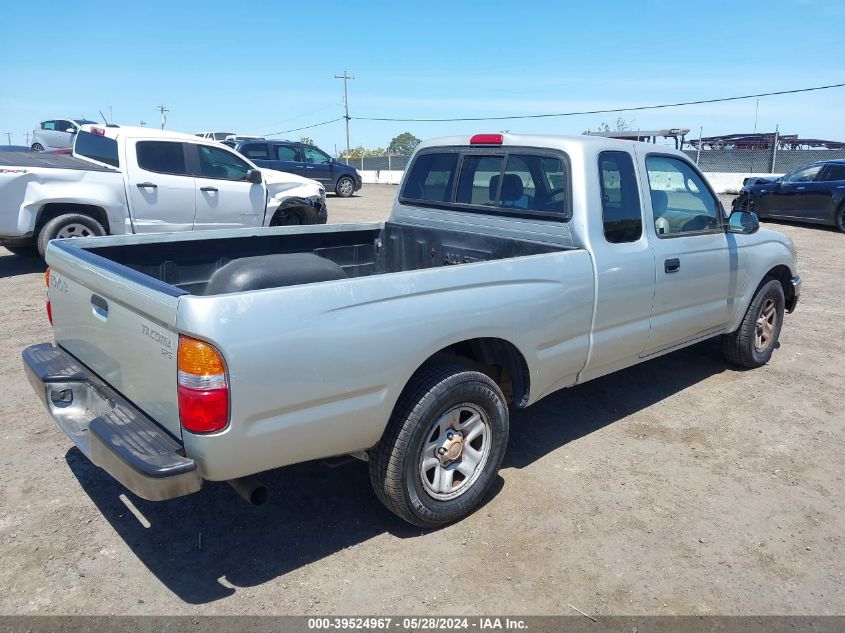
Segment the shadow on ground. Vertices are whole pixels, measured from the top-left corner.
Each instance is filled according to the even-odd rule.
[[[46,263],[39,257],[20,256],[12,254],[3,255],[4,249],[0,248],[0,278],[10,277],[37,272],[44,272],[46,269]]]
[[[66,454],[66,460],[80,484],[112,526],[150,571],[182,600],[194,604],[207,603],[235,593],[234,587],[255,586],[386,532],[402,538],[419,537],[424,533],[398,519],[381,506],[371,491],[366,464],[354,461],[333,469],[319,462],[296,465],[264,473],[261,478],[272,491],[269,503],[257,509],[246,505],[227,484],[207,483],[199,493],[179,499],[154,503],[134,497],[74,448]],[[715,341],[710,341],[598,380],[553,394],[529,409],[513,413],[511,437],[504,468],[522,468],[562,446],[651,405],[710,376],[726,370]],[[145,528],[118,497],[125,493],[151,525]],[[502,479],[498,477],[488,500],[502,488]]]

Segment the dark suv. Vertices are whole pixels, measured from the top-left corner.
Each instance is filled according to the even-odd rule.
[[[320,182],[327,191],[332,191],[341,197],[349,197],[362,186],[362,177],[355,168],[334,160],[326,153],[314,146],[295,141],[250,140],[226,143],[259,166],[303,176]]]

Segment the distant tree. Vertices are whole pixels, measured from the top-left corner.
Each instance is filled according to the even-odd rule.
[[[633,129],[634,120],[628,121],[619,116],[613,123],[613,127],[606,122],[602,122],[598,127],[597,132],[612,132],[610,131],[619,132]],[[582,134],[587,134],[592,131],[588,128]]]
[[[421,141],[421,140],[413,135],[409,132],[405,132],[393,138],[390,143],[388,149],[392,154],[406,156],[411,155]]]
[[[367,150],[362,146],[358,146],[342,153],[342,157],[347,158],[362,158],[367,154]]]
[[[314,141],[311,137],[307,136],[301,136],[299,139],[300,142],[306,144],[310,145],[314,145]]]

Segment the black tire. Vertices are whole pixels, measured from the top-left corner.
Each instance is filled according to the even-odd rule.
[[[104,227],[96,220],[87,215],[76,213],[70,213],[55,217],[46,223],[40,231],[37,240],[37,248],[40,256],[44,257],[49,241],[53,239],[58,239],[60,234],[64,231],[72,229],[78,232],[80,237],[85,236],[101,236],[106,234]]]
[[[835,227],[841,232],[845,233],[845,202],[842,202],[839,207],[836,214],[836,222]]]
[[[278,211],[271,222],[271,226],[296,226],[305,224],[303,218],[299,212],[293,209],[283,210]]]
[[[748,368],[757,368],[767,364],[778,345],[779,334],[783,323],[785,300],[783,288],[779,281],[767,276],[761,284],[752,300],[740,325],[736,331],[722,336],[723,356],[731,363]],[[759,346],[757,336],[759,322],[770,301],[773,303],[774,314],[776,318],[773,329],[763,346]]]
[[[397,403],[381,441],[370,452],[369,470],[371,482],[377,496],[387,508],[409,523],[426,528],[438,527],[465,517],[478,507],[495,479],[504,457],[508,439],[509,415],[505,398],[497,384],[485,374],[468,370],[458,365],[430,364],[420,369],[405,388]],[[423,484],[421,471],[425,445],[432,441],[432,431],[437,431],[437,422],[446,418],[447,412],[456,412],[460,421],[465,407],[473,408],[479,415],[489,436],[473,452],[485,454],[472,474],[466,478],[457,471],[469,452],[467,448],[449,466],[454,466],[452,476],[464,478],[456,483],[456,496],[445,500],[437,499],[425,488],[432,483]],[[475,439],[462,446],[471,447]]]
[[[39,143],[33,143],[30,149],[34,152],[40,152],[44,151],[44,146]]]
[[[335,191],[336,195],[340,197],[350,197],[354,194],[355,186],[354,181],[349,176],[344,176],[339,178],[336,184]]]
[[[16,255],[23,257],[34,257],[38,255],[38,251],[36,246],[32,245],[26,246],[4,246],[7,250]]]

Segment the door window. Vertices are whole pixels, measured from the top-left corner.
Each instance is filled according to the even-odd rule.
[[[642,236],[642,221],[639,195],[633,163],[631,157],[627,152],[617,151],[606,151],[599,154],[600,186],[601,192],[604,233],[608,242],[614,243],[635,242]]]
[[[237,181],[246,181],[247,173],[252,167],[234,154],[221,148],[202,145],[197,145],[201,177]]]
[[[784,177],[783,182],[794,183],[806,183],[814,181],[824,165],[815,165],[799,169],[791,173]]]
[[[298,149],[294,146],[288,145],[275,145],[274,148],[275,160],[291,162],[301,162]]]
[[[265,143],[261,143],[257,144],[250,144],[243,147],[241,153],[251,160],[270,160],[268,145]]]
[[[64,120],[58,120],[54,122],[56,127],[55,126],[56,131],[65,132],[69,129],[74,128],[70,121]]]
[[[304,158],[305,162],[320,164],[330,164],[331,160],[329,156],[320,150],[310,146],[304,146],[303,148]]]
[[[137,161],[140,168],[148,171],[165,174],[187,176],[188,172],[186,166],[183,144],[179,142],[163,141],[141,141],[136,144]]]
[[[41,129],[47,131],[54,131],[56,128],[56,122],[54,121],[46,121],[41,124]]]
[[[463,159],[455,202],[459,203],[486,206],[495,206],[499,189],[504,160],[503,156],[466,155]],[[515,180],[519,177],[512,174],[502,182],[502,186],[509,199],[510,204],[522,195],[522,187],[516,185]]]
[[[821,181],[845,181],[845,164],[828,164],[825,168],[820,178]]]
[[[653,155],[646,158],[646,165],[650,188],[655,229],[659,237],[664,237],[709,231],[720,230],[722,225],[721,208],[703,180],[693,168],[684,161],[675,157]]]

